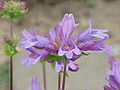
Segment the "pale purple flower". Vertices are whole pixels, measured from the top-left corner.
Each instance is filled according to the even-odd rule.
[[[49,57],[49,52],[43,49],[39,50],[36,50],[32,48],[28,48],[25,50],[29,50],[27,51],[31,52],[31,54],[24,58],[21,62],[21,64],[26,64],[27,68],[28,67],[32,64],[35,64],[39,61],[47,57],[48,55]]]
[[[42,90],[42,87],[41,89],[40,83],[37,77],[34,77],[31,82],[31,86],[29,90]]]
[[[115,61],[115,57],[114,59],[111,55],[111,59],[109,56],[109,60],[110,62],[112,58],[113,60],[112,64],[111,62],[110,64],[111,68],[109,72],[107,73],[108,75],[108,79],[107,79],[109,83],[110,87],[108,86],[104,87],[104,90],[120,90],[120,61]]]
[[[109,87],[109,86],[105,85],[104,88],[104,90],[115,90]]]
[[[75,36],[75,41],[77,42],[81,42],[79,43],[84,42],[91,40],[95,38],[99,38],[103,39],[107,37],[108,39],[109,36],[104,32],[108,32],[107,31],[106,29],[93,29],[92,25],[93,27],[92,22],[92,21],[90,18],[88,21],[89,25],[88,29],[84,31],[80,32]]]
[[[25,30],[22,32],[24,37],[21,42],[20,47],[26,50],[29,48],[31,48],[35,50],[31,52],[29,49],[28,51],[32,53],[26,57],[23,61],[23,63],[26,63],[29,67],[29,65],[34,64],[52,54],[55,54],[59,56],[63,56],[67,58],[68,62],[67,63],[67,70],[75,71],[79,70],[79,68],[78,64],[74,64],[73,61],[75,61],[80,57],[81,53],[82,52],[91,50],[92,51],[98,51],[102,50],[109,53],[110,54],[112,54],[111,47],[112,49],[112,46],[104,44],[103,42],[106,40],[107,40],[108,36],[105,32],[107,32],[107,30],[103,29],[94,29],[92,26],[92,22],[91,20],[87,21],[89,22],[89,26],[88,29],[82,32],[78,33],[75,37],[73,36],[72,35],[75,29],[79,24],[76,24],[74,18],[75,17],[71,14],[65,14],[62,21],[60,22],[51,29],[50,30],[49,32],[44,35],[40,35],[36,30],[32,28],[32,34]],[[55,69],[58,72],[62,70],[63,70],[64,66],[63,61],[65,60],[57,61],[54,60],[56,64]],[[98,41],[96,41],[96,37],[97,38],[101,39]],[[51,63],[53,62],[49,61],[47,61]]]
[[[34,29],[32,29],[32,34],[27,31],[26,30],[22,31],[22,33],[25,38],[23,38],[20,44],[20,47],[24,49],[29,48],[33,46],[38,48],[42,48],[49,44],[50,44],[50,43],[49,39],[43,36],[39,35],[39,33]]]
[[[89,50],[94,51],[98,51],[102,50],[110,54],[112,54],[112,50],[110,50],[114,47],[113,46],[102,43],[106,40],[108,39],[106,37],[105,39],[96,41],[88,41],[84,43],[80,43],[78,46],[81,51],[88,51]]]
[[[74,41],[70,38],[66,38],[62,43],[62,44],[59,49],[58,55],[61,56],[65,55],[68,59],[71,59],[72,58],[74,54],[79,55],[81,54],[81,52],[77,46],[76,45]]]
[[[69,70],[74,72],[79,70],[79,65],[78,64],[74,64],[73,61],[69,60],[67,60],[66,71],[68,71]],[[64,69],[64,60],[62,61],[57,61],[55,64],[55,71],[58,72],[65,70]]]
[[[75,24],[74,17],[72,14],[65,14],[63,19],[61,23],[60,21],[59,25],[62,27],[62,31],[63,35],[62,37],[67,38],[70,36],[72,35],[70,34],[72,34],[74,30],[79,24]]]
[[[20,6],[22,7],[26,7],[26,2],[20,2]]]

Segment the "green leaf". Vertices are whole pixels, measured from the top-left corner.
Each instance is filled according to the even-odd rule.
[[[12,56],[18,53],[18,52],[15,46],[9,45],[11,44],[6,43],[5,48],[5,54],[8,56]]]
[[[56,54],[51,54],[51,55],[41,61],[44,61],[51,60],[58,61],[65,60],[66,59],[65,56],[59,56]]]
[[[88,56],[90,53],[81,52],[80,56]]]

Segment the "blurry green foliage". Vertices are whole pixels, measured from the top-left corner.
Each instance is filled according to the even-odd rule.
[[[7,56],[12,56],[17,54],[18,52],[17,48],[16,48],[19,40],[17,39],[19,38],[15,36],[14,35],[8,43],[7,41],[4,48],[6,49],[4,51]]]
[[[3,87],[8,87],[9,83],[9,65],[7,64],[4,64],[0,65],[0,86]]]
[[[15,46],[11,45],[7,43],[6,42],[5,49],[5,54],[8,56],[12,56],[18,53],[18,52]]]
[[[12,1],[4,2],[4,7],[2,10],[1,8],[0,15],[2,18],[12,19],[15,19],[21,16],[27,12],[27,11],[26,7],[22,7],[20,6],[20,2],[15,1],[11,0]]]

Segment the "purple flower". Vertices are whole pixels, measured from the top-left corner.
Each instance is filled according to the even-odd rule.
[[[107,30],[103,29],[93,29],[92,25],[92,21],[90,18],[88,21],[89,25],[88,29],[84,31],[80,32],[76,35],[75,40],[77,42],[85,42],[91,40],[95,38],[102,38],[103,39],[107,37],[108,39],[109,36],[104,32],[107,32]]]
[[[49,52],[43,49],[39,50],[36,50],[32,48],[28,48],[25,50],[27,50],[32,53],[25,58],[23,60],[21,63],[22,64],[26,64],[27,68],[28,67],[32,64],[35,64],[39,61],[47,57],[48,55],[49,57]]]
[[[42,90],[39,82],[37,78],[38,77],[34,77],[31,82],[31,86],[29,90]]]
[[[74,64],[73,61],[69,60],[68,59],[66,67],[66,71],[68,71],[69,70],[74,72],[79,70],[79,65],[78,64]],[[63,72],[64,68],[64,61],[57,61],[55,64],[55,70],[56,72],[60,72],[62,70]]]
[[[105,39],[97,41],[88,41],[84,43],[80,43],[78,46],[81,51],[88,51],[89,50],[94,51],[98,51],[102,50],[110,54],[112,54],[112,51],[111,50],[113,47],[109,45],[102,43],[106,40],[108,39],[106,37]]]
[[[104,87],[105,89],[103,90],[119,90],[120,88],[120,61],[115,61],[115,57],[114,59],[111,55],[111,59],[109,56],[109,60],[110,62],[112,58],[114,60],[112,61],[114,62],[110,63],[111,69],[108,73],[108,79],[107,79],[109,83],[110,87]]]
[[[62,37],[67,38],[70,36],[72,35],[70,34],[72,34],[74,30],[79,24],[75,24],[74,17],[72,14],[65,14],[63,19],[61,23],[60,21],[59,25],[62,27],[62,31],[63,35]]]
[[[32,29],[32,34],[25,30],[22,32],[24,36],[24,37],[21,42],[20,47],[26,50],[29,48],[33,48],[34,49],[33,51],[29,50],[28,51],[32,53],[26,57],[23,61],[23,63],[25,63],[29,65],[37,63],[40,60],[44,59],[48,56],[54,54],[58,55],[59,56],[63,56],[63,58],[66,57],[68,61],[67,64],[67,70],[75,71],[79,70],[79,68],[78,64],[74,64],[73,61],[76,61],[80,56],[81,52],[82,50],[82,52],[91,50],[92,51],[98,51],[102,50],[109,53],[110,54],[112,54],[111,47],[112,49],[112,46],[104,44],[103,42],[106,40],[107,40],[108,36],[105,32],[107,32],[107,30],[101,29],[93,29],[92,25],[92,21],[91,20],[87,21],[89,22],[89,26],[87,30],[84,31],[79,33],[74,37],[72,35],[75,29],[75,28],[79,25],[75,23],[74,16],[71,14],[65,14],[62,21],[60,22],[51,29],[50,30],[49,32],[44,35],[40,35],[35,29]],[[63,70],[64,66],[63,61],[64,63],[64,60],[58,61],[54,60],[56,64],[55,69],[58,72],[62,70]],[[98,41],[96,41],[96,37],[97,38],[101,39]],[[52,63],[54,61],[47,60],[47,61]]]
[[[105,87],[104,85],[104,90],[115,90],[106,85]]]
[[[81,52],[77,46],[76,45],[74,41],[70,38],[66,38],[62,43],[61,47],[59,49],[58,55],[61,56],[65,55],[68,59],[71,59],[72,58],[74,54],[79,55],[81,54]]]
[[[3,9],[4,5],[1,1],[0,4],[0,9]]]
[[[31,34],[27,31],[26,30],[22,31],[22,33],[25,38],[23,38],[21,42],[20,47],[24,49],[29,48],[33,46],[38,48],[42,48],[49,44],[50,44],[50,43],[49,39],[43,36],[39,35],[38,31],[37,33],[35,29],[32,29],[32,34]]]
[[[26,7],[26,2],[20,2],[20,6],[22,7]]]

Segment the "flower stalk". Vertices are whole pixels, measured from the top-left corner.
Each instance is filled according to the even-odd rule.
[[[43,66],[43,80],[44,86],[44,90],[47,90],[47,86],[46,73],[46,67],[44,63]]]
[[[66,72],[67,60],[64,60],[64,68],[63,77],[62,90],[65,90],[65,86],[66,78]]]
[[[61,72],[59,72],[58,75],[58,90],[61,89]]]
[[[10,56],[10,90],[13,90],[13,56]],[[11,18],[10,23],[11,23],[10,30],[10,39],[12,39],[13,35],[13,20]],[[12,53],[12,49],[11,47],[11,51]],[[12,43],[11,44],[12,46]]]

